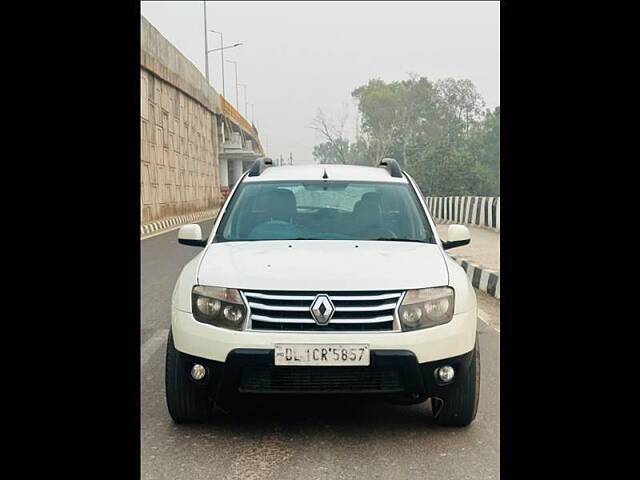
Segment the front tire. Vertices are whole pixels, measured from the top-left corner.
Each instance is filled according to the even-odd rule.
[[[166,356],[165,386],[167,407],[172,418],[176,423],[201,422],[210,419],[213,408],[213,403],[204,387],[195,383],[190,377],[190,365],[182,354],[175,349],[171,329],[168,336]]]
[[[446,395],[439,399],[433,398],[431,399],[435,422],[441,425],[454,426],[467,426],[475,419],[479,401],[480,379],[480,358],[479,343],[476,335],[474,352],[468,370],[458,375],[460,375],[453,385],[450,386]]]

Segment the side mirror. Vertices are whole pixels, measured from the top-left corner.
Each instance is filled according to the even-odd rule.
[[[200,225],[196,224],[188,224],[181,227],[178,233],[178,243],[185,245],[202,247],[206,246],[207,240],[202,238],[202,233]]]
[[[466,226],[462,225],[453,224],[448,227],[447,236],[447,241],[443,241],[442,243],[445,250],[469,244],[471,240],[469,231]]]

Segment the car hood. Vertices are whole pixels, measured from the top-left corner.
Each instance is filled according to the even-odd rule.
[[[199,267],[198,278],[199,284],[244,289],[281,290],[379,290],[408,289],[447,285],[449,278],[447,267],[441,249],[435,244],[406,242],[323,240],[307,241],[269,241],[213,243],[207,247]]]

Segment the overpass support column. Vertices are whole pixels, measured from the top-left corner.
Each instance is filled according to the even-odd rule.
[[[229,181],[230,185],[234,185],[238,179],[239,179],[243,172],[243,164],[241,159],[233,159],[229,161]]]
[[[219,168],[220,188],[229,188],[229,171],[228,162],[226,158],[225,159],[219,158]]]

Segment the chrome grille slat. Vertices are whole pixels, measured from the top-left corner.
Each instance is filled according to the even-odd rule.
[[[274,300],[305,300],[312,301],[316,296],[295,296],[275,295],[271,295],[253,292],[245,292],[245,295],[250,298],[254,298]]]
[[[313,319],[293,318],[277,318],[260,315],[252,314],[252,320],[257,321],[275,323],[304,323],[315,324],[315,321]]]
[[[336,312],[345,312],[368,311],[375,311],[394,310],[396,306],[396,303],[390,303],[377,306],[360,306],[350,307],[336,306]]]
[[[368,301],[390,299],[398,299],[402,294],[402,292],[376,295],[342,295],[338,294],[334,295],[330,295],[333,301]],[[244,292],[247,297],[272,300],[291,300],[298,301],[303,300],[314,301],[315,295],[310,296],[306,295],[276,295],[253,292]]]
[[[257,303],[250,302],[249,304],[252,309],[266,310],[283,311],[291,311],[308,312],[310,307],[285,306],[278,305],[277,306],[261,304]]]
[[[277,318],[253,314],[251,319],[259,321],[275,323],[308,323],[313,324],[317,323],[313,319],[299,318]],[[363,323],[377,323],[394,321],[393,315],[389,315],[387,316],[383,316],[371,318],[359,319],[332,319],[330,323],[340,324]]]
[[[395,331],[397,323],[395,313],[403,292],[399,291],[374,291],[370,292],[356,291],[349,292],[269,291],[242,291],[251,311],[250,330],[285,331],[317,331],[330,332]],[[335,313],[327,325],[320,325],[316,322],[310,310],[312,304],[318,294],[326,294],[334,305]]]

